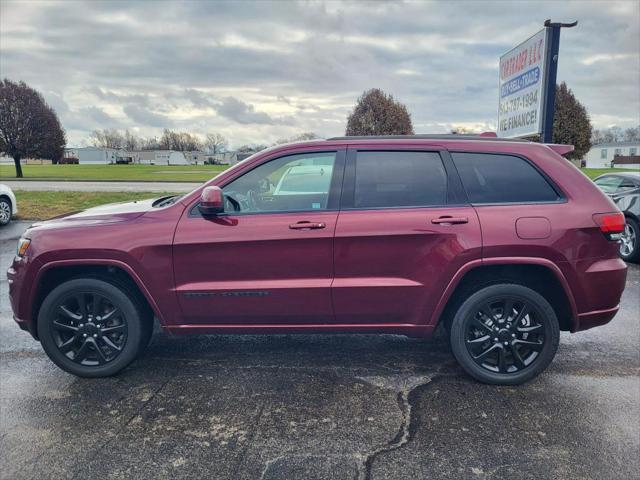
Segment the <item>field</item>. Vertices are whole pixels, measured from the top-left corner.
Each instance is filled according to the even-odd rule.
[[[616,169],[610,168],[597,169],[595,168],[584,168],[580,170],[590,177],[589,178],[593,179],[603,174],[608,173],[617,173],[625,171],[638,171],[637,169],[635,170],[630,169],[614,168]]]
[[[47,192],[15,191],[19,209],[17,219],[43,220],[67,213],[105,204],[161,197],[171,193],[127,192]]]
[[[147,165],[23,165],[24,180],[92,181],[131,181],[202,182],[210,179],[229,167],[216,165],[193,165],[175,166],[157,165],[153,166]],[[0,179],[15,179],[15,166],[11,164],[0,165]]]

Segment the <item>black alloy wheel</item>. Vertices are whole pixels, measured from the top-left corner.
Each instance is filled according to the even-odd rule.
[[[54,340],[59,351],[76,363],[89,366],[102,365],[114,360],[122,351],[126,343],[128,330],[126,318],[120,309],[113,305],[111,301],[103,295],[96,293],[79,292],[61,301],[58,306],[55,317],[52,322]]]
[[[504,373],[513,373],[523,370],[535,362],[543,348],[545,340],[545,325],[536,319],[541,315],[535,311],[535,306],[527,301],[514,297],[503,297],[489,300],[480,305],[472,320],[466,323],[465,340],[467,348],[474,362],[481,367],[491,372]]]
[[[559,341],[559,324],[554,310],[547,300],[537,292],[523,285],[515,284],[495,284],[481,289],[462,301],[452,321],[450,333],[450,340],[453,353],[460,364],[471,376],[484,383],[508,385],[521,384],[535,377],[547,367],[555,355]]]
[[[38,315],[38,335],[44,350],[54,363],[67,372],[83,377],[103,377],[115,374],[131,363],[147,344],[151,335],[152,322],[142,314],[143,310],[137,298],[131,295],[131,289],[117,281],[108,281],[94,277],[74,279],[63,283],[51,291],[44,300]]]

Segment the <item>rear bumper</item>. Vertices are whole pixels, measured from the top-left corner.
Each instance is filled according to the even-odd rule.
[[[571,331],[581,331],[609,323],[618,312],[621,297],[626,285],[627,265],[619,258],[612,258],[578,264],[578,281],[581,288],[577,299],[578,309],[577,321]]]

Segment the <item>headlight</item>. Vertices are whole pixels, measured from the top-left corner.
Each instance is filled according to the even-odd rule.
[[[19,257],[23,257],[26,253],[31,243],[31,240],[26,238],[20,238],[18,242],[17,255]]]

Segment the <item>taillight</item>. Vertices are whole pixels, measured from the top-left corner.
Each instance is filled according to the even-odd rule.
[[[617,234],[623,233],[625,226],[625,216],[620,212],[612,212],[608,213],[601,213],[592,215],[595,223],[604,235],[611,239],[617,239]]]

